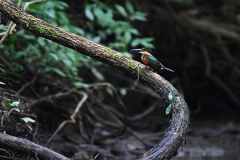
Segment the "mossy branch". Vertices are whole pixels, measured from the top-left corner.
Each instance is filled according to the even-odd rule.
[[[15,23],[25,29],[35,34],[77,51],[81,53],[94,58],[111,65],[116,68],[130,75],[135,78],[139,76],[140,80],[141,80],[154,89],[160,96],[164,100],[169,104],[169,100],[167,96],[170,93],[175,96],[180,96],[179,100],[172,105],[172,118],[170,124],[170,126],[166,132],[163,139],[159,144],[144,155],[141,159],[170,159],[176,152],[179,147],[185,140],[186,134],[188,129],[189,119],[189,111],[187,105],[176,89],[167,81],[159,75],[150,71],[143,65],[122,54],[104,46],[94,43],[86,39],[82,36],[77,35],[64,30],[58,27],[56,27],[50,24],[27,13],[22,9],[18,7],[10,1],[6,0],[2,0],[2,3],[0,0],[0,11]]]

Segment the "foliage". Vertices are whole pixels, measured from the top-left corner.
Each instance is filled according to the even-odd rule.
[[[56,25],[71,32],[81,35],[97,43],[105,43],[105,45],[120,51],[128,51],[129,47],[133,47],[139,45],[143,45],[147,47],[153,48],[153,46],[150,42],[154,39],[150,38],[135,38],[140,35],[137,29],[132,26],[130,22],[137,20],[144,21],[147,14],[141,12],[135,11],[131,3],[127,1],[126,2],[124,7],[118,4],[111,6],[97,0],[94,0],[89,3],[85,3],[86,25],[82,28],[76,26],[70,21],[66,11],[69,7],[68,4],[60,0],[56,0],[54,1],[47,1],[40,3],[31,4],[27,9],[28,12],[54,25]],[[12,68],[16,71],[24,71],[26,67],[35,68],[35,71],[40,70],[54,77],[59,77],[51,79],[60,81],[68,79],[73,84],[84,81],[78,75],[78,68],[84,66],[90,68],[103,64],[90,58],[78,53],[75,51],[59,45],[21,29],[19,29],[16,33],[10,35],[3,45],[0,46],[0,50],[3,54],[10,61]],[[7,27],[3,25],[0,25],[0,32],[5,31]],[[114,39],[110,40],[112,36]],[[117,19],[123,19],[121,20],[115,20]]]
[[[20,103],[19,101],[13,101],[9,99],[5,98],[4,103],[2,101],[2,105],[10,109],[16,107],[18,107]]]
[[[1,109],[1,113],[3,112],[6,117],[8,117],[13,111],[20,112],[19,107],[18,109],[20,102],[18,101],[13,101],[9,99],[5,98],[3,99],[5,100],[1,101],[1,105],[7,108],[9,109],[7,110],[2,111]]]
[[[108,5],[100,1],[96,0],[92,0],[92,3],[86,3],[85,14],[90,21],[87,22],[85,29],[88,32],[84,35],[89,39],[91,39],[97,43],[104,42],[108,41],[111,37],[115,37],[107,44],[111,48],[116,49],[123,52],[126,52],[130,49],[127,47],[135,47],[141,45],[150,48],[155,47],[151,44],[152,38],[139,38],[140,34],[138,30],[132,26],[131,22],[136,21],[146,21],[146,14],[142,12],[135,11],[132,4],[128,1],[125,2],[125,6],[123,6],[116,4],[113,6]],[[119,17],[120,20],[116,20],[116,17]],[[98,28],[97,30],[94,28]]]
[[[173,97],[172,93],[170,92],[168,95],[168,99],[170,103],[169,105],[166,109],[165,113],[167,114],[165,115],[168,115],[172,113],[172,104],[179,100],[180,97],[176,96]]]
[[[24,118],[20,118],[20,121],[22,121],[26,123],[36,123],[36,121],[31,118],[27,117],[22,117]]]
[[[15,112],[19,112],[19,113],[21,112],[19,108],[20,104],[20,101],[13,100],[6,98],[5,98],[1,100],[1,106],[5,107],[3,108],[1,108],[0,112],[1,114],[2,112],[5,117],[9,117],[11,114],[11,113],[15,111]],[[36,121],[29,117],[25,117],[18,119],[22,122],[27,123],[36,123]]]

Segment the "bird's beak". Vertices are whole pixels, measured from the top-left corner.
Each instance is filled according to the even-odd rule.
[[[143,55],[150,56],[152,55],[148,52],[141,49],[131,49],[130,52],[133,53],[139,53]]]
[[[130,52],[133,53],[140,53],[144,51],[141,49],[131,49]]]

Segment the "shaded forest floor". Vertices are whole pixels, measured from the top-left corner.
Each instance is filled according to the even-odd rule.
[[[231,121],[226,121],[223,115],[223,120],[219,121],[211,118],[203,119],[196,118],[192,114],[192,120],[190,125],[186,143],[179,148],[176,157],[172,159],[186,160],[190,159],[199,160],[225,160],[229,159],[233,160],[237,160],[240,155],[239,151],[240,147],[240,128],[239,124],[235,124]],[[53,141],[50,145],[51,148],[67,156],[73,157],[73,159],[84,159],[88,160],[96,156],[100,160],[106,159],[113,160],[131,160],[140,158],[146,151],[150,149],[149,146],[146,146],[129,132],[124,132],[124,134],[115,138],[108,138],[105,140],[95,144],[86,143],[76,132],[72,132],[74,127],[73,125],[68,125]],[[144,133],[141,139],[148,144],[155,145],[161,140],[163,132],[164,132],[168,124],[166,120],[161,124],[163,128],[159,130],[160,134],[154,136],[153,132],[149,133],[149,127],[148,127],[142,123],[134,123],[134,130],[141,130],[138,132]],[[110,133],[109,128],[100,128],[95,131],[96,136]],[[152,125],[151,121],[154,119],[159,122],[159,117],[152,118],[155,116],[151,114],[144,118],[147,124]],[[239,121],[239,117],[235,115],[234,119]]]

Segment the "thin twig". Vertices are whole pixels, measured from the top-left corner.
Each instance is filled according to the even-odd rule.
[[[104,120],[102,117],[98,116],[98,115],[94,110],[88,103],[87,106],[87,107],[90,112],[94,117],[95,118],[100,122],[109,126],[116,127],[120,128],[118,127],[120,126],[115,123],[111,121]]]
[[[6,31],[0,34],[3,35],[4,33],[4,35],[0,41],[0,45],[4,42],[9,34],[10,32],[10,35],[15,28],[16,26],[16,24],[15,24],[11,21],[8,27],[7,31]],[[30,4],[32,4],[45,1],[46,0],[34,0],[36,1],[28,2],[26,3],[23,9],[24,10],[26,10]],[[17,6],[20,6],[22,2],[22,0],[19,0]],[[2,0],[0,2],[1,3]]]
[[[17,94],[19,94],[28,86],[34,83],[37,77],[37,75],[35,75],[31,81],[26,83],[27,84],[25,84],[18,90]]]
[[[80,134],[83,138],[87,140],[88,139],[89,139],[87,135],[87,134],[84,133],[84,128],[81,115],[79,113],[80,119],[78,122],[79,122],[79,130]],[[86,104],[88,104],[87,102]]]
[[[35,3],[44,2],[46,0],[34,0],[36,1],[28,2],[26,3],[23,9],[24,10],[25,10],[29,7],[28,6]]]
[[[205,70],[205,75],[207,75],[207,76],[211,74],[211,62],[210,58],[209,53],[205,45],[201,45],[201,47],[204,57],[206,63],[205,67],[206,65]]]
[[[42,102],[49,101],[50,101],[54,98],[57,98],[69,95],[70,94],[72,93],[70,92],[59,92],[59,93],[52,95],[46,96],[48,97],[43,97],[39,99],[34,101],[26,107],[29,108],[29,109],[33,107]]]
[[[110,83],[106,82],[102,82],[104,83],[97,83],[88,85],[88,87],[93,87],[102,86],[106,86],[111,88],[115,94],[119,103],[123,108],[126,112],[127,110],[127,109],[125,105],[122,101],[118,93],[116,88]]]
[[[85,101],[87,100],[88,96],[85,92],[79,92],[77,93],[83,96],[82,98],[76,107],[74,111],[70,117],[70,120],[66,120],[62,122],[53,134],[49,139],[46,144],[47,145],[49,144],[59,131],[63,128],[65,124],[70,123],[76,123],[76,122],[75,118],[77,114],[80,110],[80,109]]]
[[[118,123],[118,125],[123,126],[124,125],[120,119],[116,116],[115,117],[115,113],[114,115],[111,111],[109,111],[105,104],[101,103],[97,98],[95,98],[95,102],[96,100],[101,107],[102,105],[102,107],[110,116],[110,117]]]
[[[133,136],[143,144],[148,147],[152,147],[155,145],[148,143],[150,142],[147,142],[142,138],[128,126],[127,128],[126,126],[127,131],[133,135]]]
[[[10,31],[14,23],[11,21],[9,25],[7,30],[4,35],[1,39],[0,41],[0,45],[4,42],[9,34]]]
[[[221,48],[219,50],[222,52],[226,59],[225,60],[227,59],[228,60],[230,65],[234,65],[236,61],[235,60],[232,55],[231,52],[224,41],[223,42],[222,36],[216,33],[215,35],[217,40],[216,43],[217,41],[217,46]]]
[[[134,121],[132,120],[137,120],[141,119],[149,114],[153,111],[155,110],[153,109],[155,109],[157,104],[158,104],[160,100],[155,101],[150,107],[147,108],[149,109],[147,109],[143,112],[134,116],[128,118],[128,120]]]

